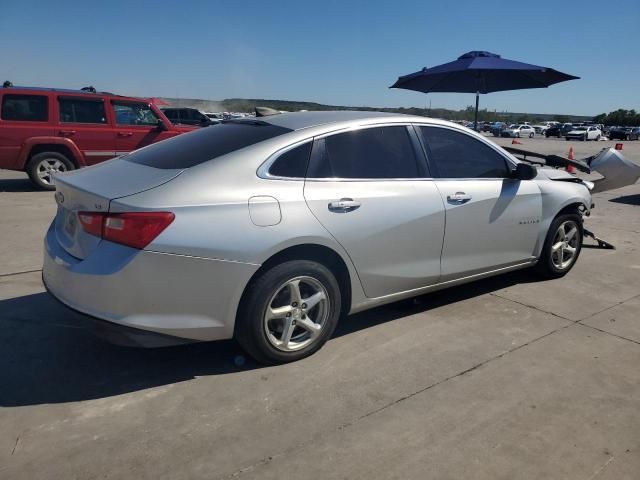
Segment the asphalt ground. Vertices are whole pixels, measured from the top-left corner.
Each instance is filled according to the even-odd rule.
[[[281,478],[587,479],[637,480],[640,470],[640,184],[595,195],[596,208],[586,224],[618,249],[597,249],[589,239],[574,270],[561,280],[539,281],[524,270],[386,306],[346,318],[324,348],[314,356],[294,364],[264,368],[247,359],[233,341],[149,350],[116,347],[96,338],[44,292],[41,282],[42,238],[55,210],[52,193],[35,191],[23,174],[0,171],[0,479],[100,478]],[[522,140],[522,148],[565,155],[572,144],[578,159],[616,142],[575,142],[536,138]],[[640,142],[624,142],[623,153],[640,164]],[[511,144],[511,139],[495,139],[501,145]]]

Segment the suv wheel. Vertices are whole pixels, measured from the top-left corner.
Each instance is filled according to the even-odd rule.
[[[575,264],[581,251],[583,239],[583,232],[582,219],[580,215],[575,213],[561,215],[555,218],[552,223],[547,234],[541,255],[538,262],[534,268],[537,273],[546,278],[558,278],[567,274]]]
[[[43,152],[32,157],[27,164],[25,169],[31,180],[34,183],[41,189],[46,190],[55,190],[55,185],[53,181],[53,174],[64,172],[75,169],[74,165],[65,155],[55,152]]]
[[[332,272],[323,265],[316,262],[303,260],[295,260],[283,263],[266,271],[251,284],[242,298],[235,327],[235,337],[248,354],[261,363],[269,364],[284,363],[298,360],[308,356],[320,349],[333,333],[341,313],[341,296],[338,283]]]

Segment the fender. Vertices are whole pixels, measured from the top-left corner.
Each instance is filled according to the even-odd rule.
[[[28,158],[33,147],[44,144],[49,144],[62,145],[69,149],[73,158],[70,159],[79,167],[85,167],[86,163],[81,152],[75,143],[69,138],[50,136],[40,136],[36,137],[30,137],[23,143],[19,154],[16,167],[21,170],[24,170]]]

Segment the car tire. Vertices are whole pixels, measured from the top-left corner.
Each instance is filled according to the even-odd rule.
[[[559,278],[567,274],[574,266],[580,254],[583,241],[583,232],[582,217],[576,213],[570,213],[557,216],[552,222],[547,233],[541,254],[537,263],[534,268],[535,273],[544,278]],[[575,228],[573,235],[567,240],[569,233]],[[564,236],[561,231],[561,227],[564,231]]]
[[[55,186],[51,174],[58,173],[74,170],[76,165],[63,154],[56,152],[44,152],[35,155],[28,161],[25,170],[32,182],[39,188],[43,190],[55,190]]]
[[[559,132],[557,136],[558,139],[562,138],[562,134]]]
[[[529,136],[529,138],[534,138],[534,133],[530,133]]]
[[[597,135],[595,139],[595,141],[599,141],[601,137],[600,135]]]
[[[313,354],[323,346],[333,333],[341,314],[342,299],[338,282],[334,274],[325,266],[317,262],[305,260],[291,260],[275,266],[265,271],[250,283],[241,300],[235,327],[235,338],[247,353],[261,364],[280,364],[299,360]],[[306,301],[313,297],[317,297],[316,303],[309,308]]]

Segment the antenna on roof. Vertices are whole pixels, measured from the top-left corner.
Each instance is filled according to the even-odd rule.
[[[8,88],[13,87],[13,83],[11,81],[7,80],[3,83],[3,88]]]
[[[96,93],[96,89],[92,86],[89,86],[81,88],[81,91],[86,92],[92,93]]]

